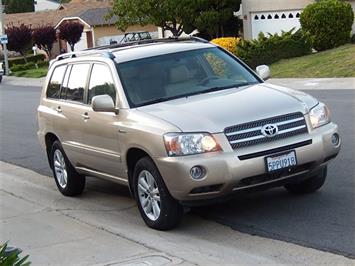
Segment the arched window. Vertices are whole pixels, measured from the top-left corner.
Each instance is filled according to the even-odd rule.
[[[296,16],[296,18],[300,18],[300,13],[297,13]]]
[[[279,19],[279,15],[277,14],[275,14],[274,19]]]
[[[272,19],[272,16],[269,14],[267,18],[270,19]]]
[[[291,12],[288,17],[290,18],[294,18],[293,14]]]
[[[281,17],[283,19],[287,18],[285,17],[287,16],[283,13]]]
[[[254,19],[256,20],[260,20],[259,19],[258,15],[255,15]]]
[[[266,18],[265,17],[263,14],[261,17],[262,20]]]

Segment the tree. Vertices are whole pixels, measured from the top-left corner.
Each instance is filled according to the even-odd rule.
[[[180,1],[172,0],[114,0],[112,11],[109,14],[108,18],[115,16],[119,18],[115,24],[119,30],[125,31],[130,26],[138,24],[142,26],[152,24],[163,28],[163,30],[170,30],[174,36],[178,36],[182,34],[183,31],[190,33],[191,29],[184,28],[183,19],[184,18],[189,16],[188,12],[194,10],[189,10],[187,7],[191,5],[189,0],[178,0]]]
[[[197,29],[201,32],[205,32],[214,37],[223,36],[225,32],[226,25],[231,23],[234,18],[233,12],[239,10],[240,0],[221,0],[217,1],[213,0],[128,0],[114,0],[113,9],[109,14],[108,18],[115,16],[119,18],[115,24],[121,31],[126,31],[128,27],[138,24],[142,26],[152,24],[161,27],[165,30],[171,31],[174,36],[179,36],[184,32],[188,34]],[[237,23],[235,23],[235,33],[237,30]]]
[[[350,3],[344,1],[334,0],[320,0],[322,1],[308,5],[301,14],[300,20],[303,31],[309,35],[313,48],[319,51],[330,49],[344,44],[350,41],[350,35],[354,19],[354,14]]]
[[[195,15],[192,25],[202,33],[207,33],[210,37],[215,38],[226,36],[236,36],[238,32],[239,25],[238,24],[238,19],[234,16],[234,12],[239,10],[241,1],[239,0],[221,0],[217,1],[213,0],[193,0],[194,6],[195,11],[193,12]]]
[[[26,54],[26,50],[30,48],[32,44],[32,33],[30,27],[27,26],[23,24],[22,23],[19,27],[15,26],[10,26],[6,28],[5,33],[7,34],[8,38],[8,49],[19,53],[23,56],[26,63],[27,63]]]
[[[37,28],[33,30],[32,34],[33,42],[39,47],[37,48],[43,49],[47,54],[49,59],[50,57],[51,59],[51,51],[53,47],[53,43],[57,40],[56,33],[55,29],[51,26],[43,26]]]
[[[34,12],[35,8],[34,7],[34,0],[4,0],[3,2],[5,6],[5,12],[6,14],[17,13],[30,12]]]
[[[84,27],[81,23],[77,22],[63,22],[59,27],[59,38],[63,40],[67,41],[71,48],[71,51],[74,51],[74,47],[75,45],[80,39],[83,32]]]

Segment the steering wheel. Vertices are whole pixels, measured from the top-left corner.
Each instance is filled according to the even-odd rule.
[[[204,78],[200,81],[197,83],[200,85],[206,85],[209,81],[219,79],[221,78],[215,75],[211,75],[213,76],[208,76]]]

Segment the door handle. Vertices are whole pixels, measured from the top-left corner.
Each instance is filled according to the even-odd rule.
[[[61,106],[59,106],[55,109],[58,113],[62,113],[62,111]]]
[[[83,114],[81,114],[81,117],[85,120],[90,119],[90,118],[87,112]]]

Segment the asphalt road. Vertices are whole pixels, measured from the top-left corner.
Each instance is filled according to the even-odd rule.
[[[296,243],[305,246],[340,254],[351,258],[355,258],[355,160],[355,125],[355,90],[321,90],[308,90],[307,92],[328,104],[332,111],[333,120],[339,124],[343,141],[343,148],[336,160],[329,165],[327,182],[319,192],[310,195],[294,196],[286,193],[284,189],[279,188],[260,193],[241,196],[227,203],[206,207],[194,208],[193,212],[239,231]],[[4,85],[0,85],[0,160],[22,166],[43,174],[51,175],[44,152],[40,149],[36,136],[37,124],[35,115],[39,99],[40,87],[24,87]],[[111,188],[103,181],[90,180],[89,189],[104,191]],[[127,191],[115,188],[115,193],[121,193],[127,196]]]

